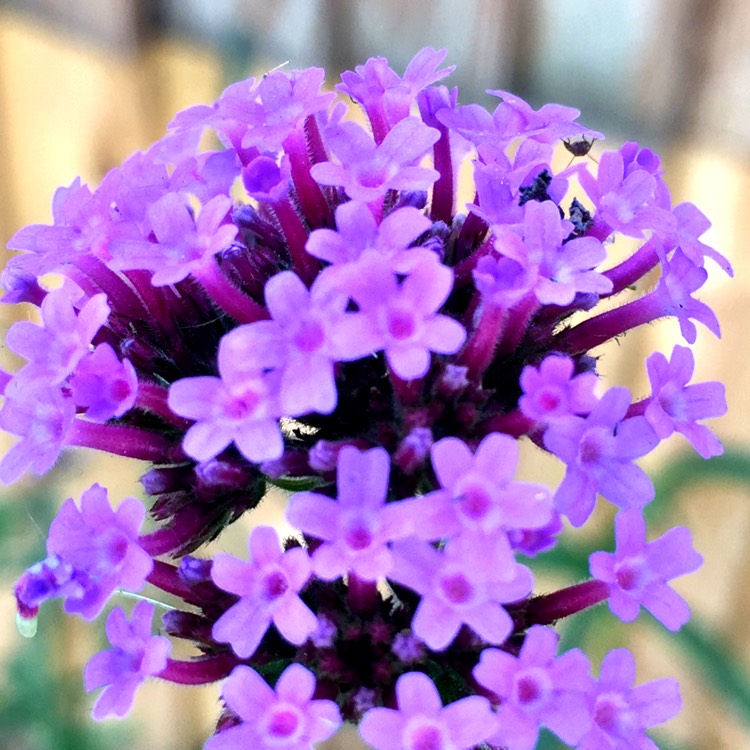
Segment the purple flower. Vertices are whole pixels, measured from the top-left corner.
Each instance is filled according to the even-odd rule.
[[[711,222],[694,204],[686,202],[673,207],[672,213],[677,221],[677,226],[674,239],[681,250],[695,265],[703,267],[705,256],[713,259],[729,276],[733,275],[732,267],[728,260],[714,249],[699,240],[700,236],[706,232],[711,226]]]
[[[435,260],[421,262],[400,284],[387,264],[371,262],[358,267],[357,278],[351,279],[350,293],[367,319],[372,333],[378,338],[390,367],[399,378],[409,380],[423,377],[430,368],[430,352],[453,354],[461,348],[466,336],[464,327],[451,317],[437,313],[448,297],[453,285],[453,271]]]
[[[202,105],[191,107],[178,114],[167,127],[177,132],[202,131],[208,127],[214,128],[224,143],[229,143],[240,152],[277,151],[287,137],[302,124],[306,117],[326,109],[335,97],[333,93],[320,93],[325,71],[317,67],[301,71],[272,71],[258,81],[252,78],[232,84],[223,91],[220,97],[212,106]]]
[[[488,90],[487,93],[501,98],[502,102],[498,105],[493,114],[496,127],[507,134],[520,135],[545,143],[551,143],[564,138],[583,137],[602,139],[603,134],[583,128],[574,122],[581,113],[577,109],[556,104],[546,104],[538,110],[534,110],[528,103],[511,92],[500,90]]]
[[[419,161],[439,138],[439,132],[425,125],[418,117],[407,117],[394,126],[379,145],[375,144],[371,137],[361,126],[351,122],[342,123],[327,133],[327,144],[339,160],[340,164],[331,161],[315,164],[311,170],[312,177],[322,185],[342,186],[350,198],[368,203],[381,199],[388,190],[424,190],[429,188],[439,175],[434,169],[418,166]]]
[[[20,252],[0,278],[7,302],[36,306],[8,335],[9,348],[24,359],[17,374],[0,371],[0,426],[18,437],[0,463],[0,482],[50,470],[64,446],[81,446],[143,461],[154,530],[140,534],[146,508],[130,497],[113,510],[99,485],[63,505],[50,530],[47,557],[26,571],[14,587],[21,631],[32,635],[41,603],[56,597],[71,612],[93,619],[116,588],[135,592],[148,583],[178,602],[162,623],[170,635],[195,644],[199,658],[170,660],[166,640],[150,635],[152,607],[140,603],[129,620],[118,608],[106,623],[113,647],[89,662],[85,686],[103,688],[94,717],[127,713],[137,685],[150,675],[183,685],[223,681],[224,708],[205,750],[312,750],[346,720],[361,723],[362,737],[376,750],[459,750],[487,746],[531,750],[547,728],[579,750],[656,750],[643,731],[676,711],[680,697],[669,679],[634,689],[630,655],[608,655],[596,684],[580,651],[558,655],[553,623],[605,600],[626,621],[646,607],[671,630],[686,622],[687,606],[669,585],[700,562],[685,528],[648,542],[641,512],[655,489],[636,461],[673,432],[682,432],[704,457],[722,449],[703,421],[727,410],[722,386],[692,383],[693,355],[681,346],[647,361],[652,394],[632,404],[627,389],[613,387],[598,399],[599,345],[661,318],[676,317],[685,338],[694,341],[697,322],[719,334],[717,317],[695,297],[714,261],[731,274],[729,262],[701,241],[709,222],[691,203],[673,207],[658,155],[634,142],[558,170],[555,150],[585,157],[598,134],[577,123],[578,110],[550,103],[537,110],[507,91],[493,90],[494,109],[459,105],[459,89],[443,86],[445,52],[426,47],[398,74],[380,57],[344,74],[335,94],[325,90],[323,70],[281,70],[229,86],[211,106],[192,107],[175,117],[168,135],[109,171],[95,190],[77,180],[54,195],[52,226],[34,225],[18,232],[9,245]],[[591,555],[592,579],[548,593],[535,592],[533,572],[518,560],[552,550],[565,521],[581,527],[592,512],[599,492],[617,506],[615,551]],[[276,490],[290,494],[287,516],[297,534],[282,544],[277,531],[250,518],[249,560],[200,550]],[[525,441],[565,464],[565,476],[556,491],[522,478],[518,450]],[[222,146],[201,149],[205,129],[212,129]],[[49,289],[48,272],[62,276],[61,289]],[[659,265],[663,273],[653,290],[648,278]],[[366,120],[347,113],[349,97]]]
[[[489,143],[505,146],[517,138],[530,138],[542,144],[550,144],[562,138],[582,137],[603,138],[602,134],[589,130],[574,122],[580,114],[579,110],[554,104],[548,104],[536,111],[525,101],[509,92],[498,90],[492,90],[487,92],[504,100],[495,108],[491,116],[484,108],[474,104],[459,107],[455,110],[445,109],[437,113],[437,117],[442,123],[479,147]],[[552,149],[545,149],[545,158],[550,157]]]
[[[70,382],[72,397],[77,406],[86,408],[86,416],[90,419],[103,422],[115,417],[120,417],[133,407],[137,396],[138,382],[134,367],[127,359],[120,362],[110,344],[103,343],[99,345],[90,353],[81,359]]]
[[[479,684],[491,691],[500,702],[498,713],[499,731],[490,739],[491,743],[513,750],[532,750],[536,747],[540,726],[545,726],[559,736],[566,744],[573,745],[587,732],[591,724],[587,695],[592,682],[589,672],[589,661],[578,648],[556,657],[559,637],[552,629],[536,625],[530,628],[524,638],[518,657],[498,649],[485,649],[472,673]]]
[[[245,562],[222,552],[215,556],[211,572],[212,581],[222,589],[239,596],[239,601],[227,610],[213,625],[213,637],[219,641],[229,643],[240,658],[248,658],[254,654],[269,627],[273,623],[284,638],[295,645],[301,645],[318,629],[318,620],[299,596],[299,592],[306,584],[310,575],[310,562],[307,552],[299,547],[283,552],[276,532],[272,527],[258,526],[251,532],[248,545],[250,560]]]
[[[668,438],[675,430],[684,435],[703,458],[719,455],[724,451],[721,444],[708,427],[698,424],[698,420],[721,416],[727,412],[724,385],[718,382],[712,382],[687,385],[693,374],[694,368],[693,354],[688,347],[674,346],[669,362],[663,354],[656,352],[647,358],[646,363],[652,390],[652,394],[646,406],[644,415],[661,439]]]
[[[378,349],[379,339],[366,324],[364,316],[345,312],[349,296],[331,284],[325,275],[320,275],[309,291],[295,273],[287,271],[274,275],[265,285],[266,304],[273,320],[259,321],[236,328],[221,341],[220,354],[224,362],[241,363],[242,368],[275,369],[279,378],[279,407],[283,416],[296,416],[313,412],[328,414],[334,410],[337,400],[334,364],[339,361],[356,360]]]
[[[462,531],[497,537],[505,530],[543,528],[552,519],[552,501],[549,489],[542,484],[513,481],[518,462],[519,448],[517,441],[505,434],[491,433],[482,440],[474,454],[460,438],[446,437],[436,443],[431,450],[433,468],[442,489],[427,495],[422,502],[429,504],[423,519],[417,527],[417,534],[426,539],[434,539],[454,535]]]
[[[652,542],[646,542],[646,525],[640,510],[631,510],[618,513],[615,519],[616,550],[614,554],[603,552],[595,552],[589,557],[592,576],[610,585],[609,607],[620,619],[627,622],[635,620],[642,605],[670,630],[677,631],[689,620],[690,613],[687,603],[667,585],[668,581],[696,570],[702,563],[702,557],[692,548],[692,538],[689,530],[683,527],[673,528]]]
[[[273,151],[279,148],[290,133],[301,125],[308,116],[327,109],[336,96],[331,92],[320,92],[326,74],[321,68],[310,68],[302,71],[273,71],[262,77],[252,92],[252,96],[244,100],[237,98],[226,98],[223,104],[223,111],[247,125],[247,131],[242,141],[243,148],[255,147],[261,151]]]
[[[513,235],[517,229],[501,226],[494,227],[496,237],[495,246],[501,254],[514,260],[523,266],[533,268],[535,273],[534,293],[541,304],[567,305],[572,303],[577,292],[605,294],[613,290],[611,281],[593,269],[605,260],[607,253],[600,241],[592,237],[580,237],[567,240],[573,229],[572,223],[561,219],[557,205],[551,201],[529,201],[525,206],[524,222],[516,227],[524,239],[520,243]]]
[[[241,453],[250,461],[259,462],[281,458],[284,451],[283,439],[278,421],[280,413],[277,403],[278,378],[264,373],[261,369],[247,370],[233,356],[225,335],[219,346],[218,361],[220,377],[204,376],[178,380],[171,385],[168,398],[169,406],[177,414],[197,421],[187,432],[183,441],[183,448],[188,455],[202,462],[212,459],[234,442]]]
[[[469,750],[486,740],[496,731],[497,721],[486,698],[474,696],[461,699],[444,707],[435,686],[428,676],[420,672],[412,672],[401,675],[395,684],[398,709],[378,707],[370,709],[360,722],[359,731],[363,739],[376,750],[426,750],[430,748],[452,748],[456,750]]]
[[[86,301],[77,314],[70,291],[63,287],[46,295],[41,305],[42,327],[28,321],[16,322],[8,332],[6,341],[10,349],[30,362],[18,373],[27,383],[30,378],[41,378],[51,385],[59,385],[72,373],[80,360],[90,352],[92,340],[109,316],[110,311],[105,294],[97,294]]]
[[[482,298],[486,300],[488,304],[505,309],[510,308],[527,295],[533,289],[537,278],[535,269],[525,262],[520,262],[510,257],[494,255],[485,255],[479,259],[475,268],[472,273],[475,286]],[[522,240],[513,232],[509,240],[522,245]],[[503,246],[507,249],[507,243]]]
[[[111,594],[119,587],[132,592],[142,589],[153,567],[153,559],[139,544],[138,536],[145,517],[145,508],[140,501],[131,497],[125,498],[114,511],[109,502],[106,489],[96,483],[82,494],[80,511],[71,497],[65,502],[50,527],[47,545],[48,558],[28,570],[16,587],[16,596],[21,607],[35,609],[44,601],[59,596],[65,597],[65,608],[67,612],[81,615],[84,619],[92,620],[100,614]]]
[[[254,669],[244,665],[237,666],[223,685],[222,696],[228,707],[241,718],[241,722],[212,736],[204,745],[204,750],[243,750],[250,748],[261,750],[313,750],[314,746],[333,735],[342,722],[338,707],[332,700],[313,700],[316,683],[313,673],[298,664],[290,664],[279,677],[274,691]]]
[[[610,389],[594,407],[587,418],[569,416],[553,422],[544,433],[544,446],[567,464],[566,473],[554,496],[556,509],[568,517],[575,527],[581,526],[593,512],[597,491],[620,508],[643,507],[654,498],[654,488],[647,474],[632,460],[649,453],[660,441],[644,417],[624,418],[630,402],[630,394],[627,388],[615,387]]]
[[[162,286],[179,282],[192,273],[198,273],[213,260],[213,256],[229,247],[238,232],[237,227],[224,222],[233,202],[227,195],[217,195],[204,205],[195,219],[184,196],[178,193],[167,193],[164,197],[152,204],[148,211],[149,224],[156,241],[141,239],[120,239],[112,243],[113,260],[111,266],[119,270],[142,269],[153,271],[152,282],[155,286]]]
[[[431,222],[421,211],[412,207],[399,208],[388,214],[379,225],[367,205],[358,201],[350,201],[339,206],[335,213],[337,230],[317,229],[311,233],[306,246],[308,253],[329,263],[341,265],[365,259],[372,254],[377,258],[387,258],[391,263],[392,269],[398,273],[408,273],[420,261],[425,260],[428,250],[409,247],[417,238],[431,227]]]
[[[131,709],[137,688],[149,676],[156,675],[166,667],[168,655],[171,649],[171,642],[166,637],[150,635],[154,606],[146,601],[139,601],[134,607],[130,622],[121,607],[115,608],[107,618],[106,627],[107,637],[114,648],[99,652],[89,660],[84,671],[85,688],[89,692],[101,687],[105,688],[96,701],[92,713],[94,719],[101,720],[109,716],[124,717]]]
[[[394,567],[388,578],[412,589],[422,596],[412,623],[412,631],[432,650],[441,651],[448,647],[465,623],[481,638],[488,643],[499,645],[505,641],[513,629],[512,618],[501,605],[521,600],[530,593],[533,583],[531,572],[525,567],[495,554],[493,545],[465,536],[449,543],[441,553],[428,543],[414,539],[395,543],[393,549]]]
[[[677,682],[669,678],[658,679],[637,687],[633,687],[635,679],[635,661],[628,649],[615,649],[606,655],[601,666],[599,681],[594,683],[589,696],[590,712],[593,719],[592,727],[579,742],[576,750],[658,750],[654,742],[644,734],[644,730],[667,721],[676,715],[681,709],[681,700]]]
[[[336,501],[319,493],[299,492],[293,496],[286,514],[287,520],[299,530],[325,542],[314,551],[312,558],[315,574],[325,580],[332,580],[352,571],[363,580],[374,581],[387,576],[393,566],[389,542],[411,536],[419,521],[419,504],[407,501],[386,503],[390,463],[388,453],[382,447],[362,452],[351,446],[344,446],[339,453],[337,477],[338,497]]]
[[[447,54],[446,50],[435,51],[431,46],[419,51],[409,63],[402,79],[389,67],[386,58],[371,58],[363,65],[355,67],[355,71],[347,71],[341,74],[341,84],[336,85],[336,89],[363,105],[367,113],[379,142],[390,127],[407,117],[418,92],[448,75],[454,70],[454,66],[437,69]]]
[[[529,557],[534,557],[555,547],[557,543],[557,538],[564,528],[560,514],[553,510],[553,515],[551,520],[545,527],[529,529],[511,529],[508,533],[508,539],[513,550]]]
[[[257,200],[263,200],[273,204],[287,196],[290,187],[291,171],[288,157],[283,157],[279,165],[275,159],[268,156],[262,155],[252,160],[242,171],[242,181],[249,195]]]
[[[571,358],[558,354],[552,354],[544,358],[539,367],[525,366],[521,374],[520,383],[523,393],[519,401],[519,407],[523,414],[532,419],[545,423],[549,423],[566,416],[588,414],[596,404],[597,400],[594,392],[598,379],[595,373],[589,372],[573,375],[575,364]]]
[[[80,178],[76,178],[70,186],[58,188],[54,196],[52,206],[54,226],[34,224],[21,229],[8,241],[8,249],[26,252],[12,260],[12,265],[38,275],[57,270],[79,257],[88,253],[103,259],[109,258],[108,243],[115,230],[108,203],[99,192],[93,195],[88,186],[81,184]]]
[[[664,306],[665,314],[674,315],[678,320],[683,338],[690,344],[695,343],[697,332],[693,319],[706,326],[715,336],[720,337],[720,326],[715,314],[708,305],[692,297],[693,293],[703,286],[708,277],[706,270],[694,264],[679,248],[669,260],[663,259],[663,272],[657,288],[653,293]]]
[[[643,237],[646,230],[650,230],[660,235],[667,235],[676,229],[677,223],[673,215],[668,211],[658,206],[657,196],[658,184],[657,180],[648,170],[637,167],[626,173],[622,150],[607,152],[601,155],[596,178],[591,175],[585,167],[579,170],[579,179],[582,186],[597,207],[596,218],[604,222],[612,229],[628,236],[639,238]]]
[[[170,177],[169,187],[171,191],[178,193],[187,193],[194,196],[203,204],[207,204],[216,196],[230,193],[232,186],[240,171],[238,155],[234,149],[227,149],[223,151],[208,152],[181,159]]]
[[[22,438],[3,457],[0,463],[0,481],[7,485],[14,483],[30,469],[40,476],[50,470],[58,458],[66,437],[75,420],[75,406],[72,399],[65,396],[60,387],[50,387],[39,381],[28,384],[14,377],[5,387],[3,404],[0,410],[0,428]]]

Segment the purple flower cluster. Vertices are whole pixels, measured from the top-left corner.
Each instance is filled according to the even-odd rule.
[[[687,529],[675,528],[649,542],[642,511],[654,498],[654,486],[636,460],[679,431],[703,458],[720,454],[721,445],[703,421],[726,412],[721,383],[690,384],[695,362],[687,346],[646,359],[652,394],[636,402],[625,387],[601,388],[592,349],[648,322],[674,316],[687,343],[696,341],[695,320],[719,335],[714,313],[693,296],[707,278],[706,258],[731,275],[728,261],[700,240],[709,223],[691,204],[672,205],[657,155],[632,143],[556,170],[551,157],[564,140],[603,137],[577,123],[578,111],[550,103],[537,111],[509,92],[493,91],[495,108],[458,104],[458,92],[438,84],[453,68],[441,68],[446,53],[427,48],[417,54],[401,77],[381,57],[343,74],[336,93],[325,91],[323,70],[278,71],[229,86],[212,106],[193,106],[173,119],[168,136],[111,171],[94,190],[77,180],[54,195],[52,224],[23,228],[9,243],[17,252],[2,276],[6,302],[39,307],[40,323],[18,322],[6,342],[26,363],[14,374],[4,373],[0,427],[20,438],[0,462],[1,482],[50,471],[65,446],[83,446],[148,462],[142,481],[154,530],[142,531],[146,507],[132,497],[113,508],[99,484],[64,504],[49,533],[48,557],[25,571],[15,588],[20,620],[31,624],[44,600],[63,597],[67,611],[93,620],[118,590],[138,592],[147,582],[179,603],[160,618],[161,635],[151,635],[154,606],[142,600],[129,617],[117,607],[106,620],[112,648],[95,656],[85,670],[86,689],[104,688],[92,711],[95,719],[128,713],[138,685],[149,676],[185,685],[223,681],[223,710],[206,750],[237,750],[248,747],[304,750],[332,735],[343,721],[358,723],[363,740],[377,750],[492,747],[533,750],[542,727],[579,750],[653,748],[644,731],[672,717],[681,708],[677,684],[667,678],[634,688],[634,658],[624,649],[607,654],[595,679],[587,657],[577,649],[558,655],[554,622],[605,600],[619,619],[633,621],[642,606],[672,631],[688,621],[689,609],[668,583],[701,565]],[[592,516],[599,494],[616,506],[616,550],[591,555],[591,580],[540,596],[534,594],[533,558],[554,548],[565,523],[580,528]],[[270,526],[252,529],[246,560],[199,550],[261,501],[271,486],[292,492],[285,518],[297,534],[283,541]],[[520,451],[530,444],[564,463],[564,477],[556,489],[516,477]],[[621,234],[639,243],[631,257],[615,261],[608,248]],[[199,655],[185,660],[169,658],[170,638],[191,642]],[[473,201],[457,206],[458,179],[473,170]],[[347,99],[363,109],[369,128],[347,119]],[[217,151],[198,150],[207,129],[222,143]],[[656,271],[654,288],[634,291]],[[48,289],[50,272],[63,283]]]

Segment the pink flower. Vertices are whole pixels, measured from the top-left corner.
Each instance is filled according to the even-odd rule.
[[[137,688],[148,676],[156,675],[166,667],[171,644],[167,637],[151,635],[151,624],[155,606],[145,601],[139,601],[134,608],[129,623],[123,610],[119,607],[115,608],[107,618],[106,627],[107,637],[114,648],[99,652],[89,660],[83,673],[87,692],[104,687],[91,712],[94,719],[101,720],[109,716],[124,717],[131,709]]]
[[[223,686],[222,695],[228,707],[239,716],[242,722],[214,735],[203,745],[205,750],[313,750],[314,745],[329,738],[342,723],[338,707],[332,700],[313,700],[316,683],[313,673],[298,664],[290,664],[279,677],[275,690],[252,668],[242,665],[235,668]]]
[[[475,696],[463,698],[444,707],[436,687],[427,675],[419,672],[410,672],[399,677],[396,686],[398,709],[375,707],[366,712],[359,726],[360,736],[376,750],[425,750],[429,748],[452,748],[456,750],[470,750],[490,737],[497,729],[497,721],[486,698]]]
[[[249,562],[242,561],[228,554],[220,553],[215,556],[211,572],[212,579],[217,586],[240,597],[239,601],[227,610],[213,625],[213,637],[218,641],[230,643],[236,654],[242,658],[250,657],[256,650],[272,622],[284,638],[295,645],[301,645],[318,627],[318,621],[314,614],[300,598],[298,594],[308,581],[310,574],[310,562],[306,551],[300,547],[283,552],[276,532],[272,527],[261,526],[254,529],[249,538]]]

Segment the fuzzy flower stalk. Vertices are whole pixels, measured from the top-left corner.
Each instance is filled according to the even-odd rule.
[[[107,174],[97,188],[76,181],[54,194],[52,224],[25,227],[8,244],[15,254],[2,275],[6,303],[21,305],[28,320],[12,326],[5,342],[25,362],[16,373],[4,373],[0,426],[17,439],[0,463],[3,484],[51,471],[61,453],[76,445],[141,461],[143,498],[111,498],[101,483],[63,504],[49,531],[47,557],[24,572],[15,586],[19,625],[31,634],[40,606],[59,597],[68,613],[93,621],[108,608],[109,649],[94,656],[85,671],[85,688],[98,691],[93,718],[127,715],[143,680],[158,679],[184,685],[221,684],[222,709],[206,750],[310,749],[350,721],[374,750],[488,747],[533,750],[543,728],[578,750],[654,748],[645,732],[680,710],[679,687],[670,677],[635,686],[633,655],[612,650],[595,669],[580,649],[559,653],[555,622],[604,601],[621,620],[632,621],[645,609],[672,631],[686,623],[690,610],[669,582],[701,565],[687,528],[649,535],[642,512],[654,499],[654,484],[636,462],[677,431],[706,459],[722,450],[704,421],[726,411],[720,383],[691,383],[695,360],[687,345],[647,357],[651,393],[636,401],[625,387],[598,383],[599,346],[658,318],[673,318],[688,345],[696,340],[696,323],[719,335],[714,313],[695,297],[713,265],[732,275],[728,261],[700,240],[709,222],[692,204],[673,205],[656,154],[635,143],[581,158],[602,135],[577,123],[578,110],[550,103],[538,111],[508,91],[491,90],[492,108],[459,103],[458,91],[443,86],[445,52],[426,48],[398,75],[383,58],[372,58],[327,90],[322,69],[280,70],[231,85],[213,104],[192,107],[176,115],[165,137]],[[616,548],[591,555],[591,578],[545,594],[535,586],[534,559],[553,549],[564,526],[585,527],[600,497],[615,506]],[[271,487],[290,492],[286,518],[297,534],[284,540],[270,527],[254,526],[244,555],[208,554],[203,547],[256,508]],[[543,450],[564,464],[564,477],[557,488],[516,478],[522,450]],[[139,594],[149,584],[149,599],[169,594],[170,610],[156,620],[151,602],[111,609],[117,591]],[[633,255],[615,259],[609,248],[622,236],[636,240]],[[552,155],[565,145],[578,158],[559,170]],[[194,645],[191,659],[171,656],[175,639]],[[458,175],[472,173],[466,204],[459,201]]]

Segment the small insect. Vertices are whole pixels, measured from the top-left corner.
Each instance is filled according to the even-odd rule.
[[[568,152],[570,152],[572,156],[568,166],[569,166],[575,158],[589,156],[594,162],[598,164],[598,162],[594,157],[590,155],[590,150],[597,139],[594,138],[588,139],[583,134],[579,140],[567,139],[563,139],[562,142]]]
[[[596,139],[592,138],[591,140],[586,139],[586,137],[582,135],[580,140],[563,139],[563,144],[568,151],[575,157],[582,157],[588,155]]]

